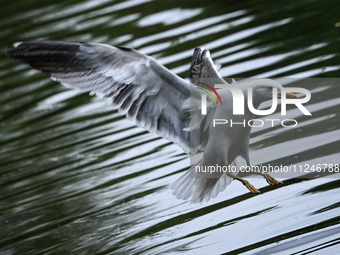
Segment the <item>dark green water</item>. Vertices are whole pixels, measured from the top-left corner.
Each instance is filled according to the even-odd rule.
[[[213,59],[222,65],[220,72],[224,77],[267,77],[320,78],[298,85],[312,91],[312,100],[307,104],[313,116],[304,116],[299,111],[290,110],[300,124],[295,128],[287,130],[279,126],[254,130],[251,137],[251,160],[254,165],[265,163],[278,164],[340,164],[340,90],[339,79],[328,79],[340,77],[340,3],[336,1],[196,1],[123,1],[100,0],[84,1],[1,1],[0,18],[0,240],[0,254],[255,254],[340,254],[340,230],[340,174],[334,174],[327,177],[302,178],[282,177],[284,185],[269,187],[263,179],[247,178],[265,194],[253,197],[239,182],[234,182],[216,198],[201,205],[193,205],[176,199],[167,187],[189,167],[189,157],[177,146],[139,128],[112,109],[109,102],[62,87],[27,66],[4,57],[4,46],[17,41],[43,39],[99,42],[120,46],[132,47],[152,56],[184,79],[187,75],[193,49],[200,45],[210,50]]]

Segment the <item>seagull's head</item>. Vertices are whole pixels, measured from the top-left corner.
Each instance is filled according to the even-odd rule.
[[[219,75],[211,58],[209,50],[207,50],[201,47],[197,47],[194,51],[192,59],[191,66],[189,70],[189,78],[191,78],[193,83],[199,78],[209,79],[210,78],[220,78],[220,75]]]
[[[250,82],[249,83],[248,87],[252,87],[254,101],[257,101],[259,104],[266,101],[274,99],[273,98],[273,89],[276,88],[277,92],[278,98],[281,98],[282,92],[282,85],[279,83],[273,80],[267,79],[261,79]],[[286,92],[286,98],[298,98],[293,94],[288,92],[287,94]]]
[[[193,61],[200,65],[203,70],[202,70],[204,73],[209,66],[214,66],[213,62],[210,56],[210,51],[205,49],[201,47],[196,47],[198,48],[195,48],[193,56]],[[201,77],[207,77],[208,74],[203,73],[202,75],[201,73]]]

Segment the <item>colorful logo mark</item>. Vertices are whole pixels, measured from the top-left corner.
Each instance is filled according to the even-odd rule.
[[[221,105],[222,107],[222,102],[220,97],[216,90],[211,86],[207,84],[199,82],[196,83],[198,83],[205,86],[211,90],[218,98]],[[206,89],[199,87],[198,88],[206,92],[213,100],[215,104],[216,105],[217,105],[216,101],[214,97],[211,93],[211,92]]]

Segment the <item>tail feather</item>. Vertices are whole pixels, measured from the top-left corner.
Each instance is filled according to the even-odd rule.
[[[196,166],[201,166],[201,160],[199,162],[193,165],[187,172],[174,182],[171,186],[174,195],[179,199],[188,200],[191,196],[191,203],[202,203],[204,200],[209,202],[210,198],[215,198],[220,192],[224,191],[227,186],[234,180],[225,173],[222,173],[219,178],[213,178],[208,171],[208,173],[196,172]],[[238,168],[237,164],[234,160],[231,165],[236,167],[237,170]]]
[[[195,167],[201,163],[200,160],[199,162],[195,164],[183,175],[172,184],[170,188],[173,190],[173,195],[174,195],[179,199],[186,200],[193,196],[193,195],[195,191],[194,183],[195,177]]]

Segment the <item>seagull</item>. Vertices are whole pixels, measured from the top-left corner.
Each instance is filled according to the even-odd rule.
[[[190,167],[186,173],[171,185],[174,194],[177,198],[186,200],[191,198],[191,203],[200,203],[218,195],[234,180],[240,181],[251,193],[258,194],[262,193],[247,181],[237,176],[238,171],[232,171],[209,173],[197,170],[205,167],[218,165],[223,166],[232,166],[239,169],[235,159],[240,156],[250,165],[249,154],[249,141],[251,126],[213,126],[213,119],[229,119],[233,117],[237,122],[241,117],[247,121],[254,118],[254,114],[249,111],[245,112],[243,116],[234,116],[232,110],[232,95],[229,89],[219,89],[218,93],[224,105],[215,104],[213,98],[207,98],[207,115],[201,115],[201,95],[207,93],[201,88],[207,86],[213,88],[218,84],[228,84],[219,74],[210,56],[210,52],[200,47],[195,49],[189,71],[190,82],[177,76],[151,57],[130,48],[122,47],[114,47],[106,44],[83,42],[51,41],[26,41],[12,44],[6,48],[6,56],[28,64],[34,68],[45,73],[53,80],[60,83],[66,87],[112,99],[113,107],[133,121],[139,126],[168,140],[178,145],[187,153],[202,155],[200,159]],[[275,87],[280,95],[282,87],[278,82],[268,79],[261,79],[236,85],[243,91],[247,91],[250,86],[253,90],[253,104],[256,109],[261,103],[272,99],[272,92]],[[254,173],[263,176],[270,185],[281,183],[267,173]],[[292,93],[286,93],[288,98],[296,97]]]

